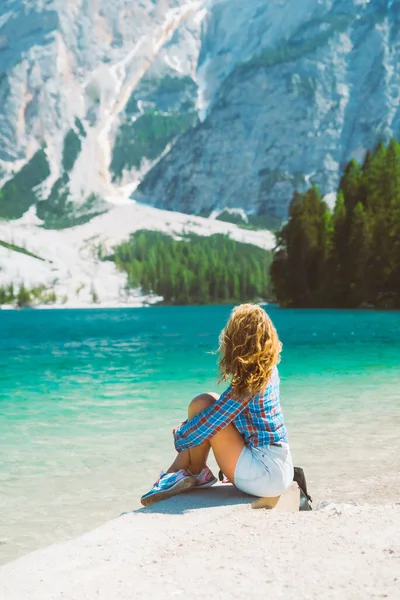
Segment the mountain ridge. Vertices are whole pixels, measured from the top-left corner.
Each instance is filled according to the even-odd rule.
[[[0,9],[0,96],[4,101],[0,109],[0,188],[0,217],[19,218],[24,214],[14,204],[20,190],[13,180],[39,150],[44,152],[50,174],[25,191],[48,227],[71,226],[107,210],[109,201],[122,195],[163,208],[202,214],[225,208],[242,208],[249,214],[262,214],[279,219],[285,218],[293,190],[304,190],[311,181],[319,185],[326,196],[334,192],[344,164],[352,157],[361,158],[366,150],[398,133],[400,126],[399,98],[400,76],[395,72],[400,52],[400,5],[399,1],[335,0],[275,0],[271,2],[207,1],[147,0],[135,5],[119,0],[69,5],[58,0],[36,3],[29,0],[13,0]],[[13,215],[3,206],[15,206]],[[17,193],[9,195],[13,184]]]

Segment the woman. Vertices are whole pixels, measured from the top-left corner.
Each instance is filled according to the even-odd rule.
[[[245,304],[235,308],[220,336],[220,381],[230,381],[230,385],[220,397],[214,393],[202,394],[193,399],[188,408],[188,418],[173,431],[177,457],[167,472],[162,474],[151,490],[141,498],[142,505],[146,506],[192,488],[200,488],[212,486],[217,481],[206,463],[211,448],[221,470],[238,489],[251,495],[262,497],[275,497],[281,495],[293,482],[293,465],[283,416],[280,405],[278,365],[282,346],[272,321],[263,309],[257,305]]]

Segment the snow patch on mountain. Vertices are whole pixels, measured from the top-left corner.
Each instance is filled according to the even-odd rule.
[[[55,291],[57,298],[56,307],[78,308],[99,306],[108,307],[149,305],[161,299],[157,297],[143,295],[140,290],[126,290],[126,275],[118,271],[113,262],[101,260],[99,254],[100,247],[104,255],[111,254],[115,246],[128,239],[131,233],[143,229],[154,230],[166,233],[178,239],[188,233],[207,236],[217,233],[228,234],[234,240],[267,249],[273,249],[275,242],[272,232],[244,230],[230,223],[161,210],[131,202],[122,197],[119,204],[117,198],[108,212],[83,225],[59,231],[44,229],[32,208],[22,219],[6,223],[0,221],[0,240],[27,250],[39,258],[35,258],[0,247],[0,286],[12,283],[16,286],[22,283],[28,287],[43,285]]]

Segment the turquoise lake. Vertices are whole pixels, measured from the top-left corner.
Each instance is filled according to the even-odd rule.
[[[203,391],[223,389],[216,386],[218,334],[229,314],[230,307],[157,307],[149,309],[26,311],[0,311],[0,563],[50,543],[78,535],[127,510],[139,507],[139,498],[173,459],[172,427],[184,418],[189,399]],[[274,321],[284,345],[281,365],[282,401],[295,463],[305,468],[311,493],[317,500],[372,502],[398,501],[400,466],[400,312],[283,310],[269,306],[268,311]]]

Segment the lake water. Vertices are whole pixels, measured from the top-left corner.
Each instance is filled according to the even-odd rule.
[[[0,563],[50,543],[77,535],[139,505],[139,497],[173,458],[172,427],[184,418],[189,399],[203,391],[216,390],[216,350],[218,333],[229,315],[229,307],[160,307],[148,309],[0,312]],[[295,464],[305,467],[311,493],[318,500],[382,502],[399,501],[400,367],[400,313],[340,311],[290,311],[271,307],[269,311],[285,346],[281,364],[282,398]]]

